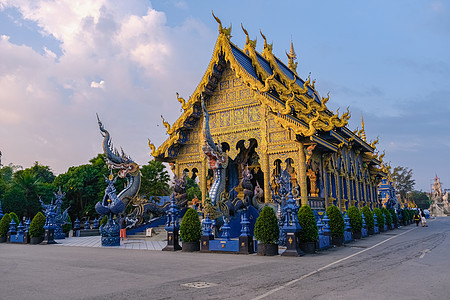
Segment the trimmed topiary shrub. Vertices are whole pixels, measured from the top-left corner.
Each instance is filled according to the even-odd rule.
[[[374,218],[376,215],[378,226],[381,228],[383,228],[385,224],[385,222],[384,217],[382,212],[379,208],[375,208],[373,212],[374,214]]]
[[[353,233],[361,233],[362,225],[362,217],[361,213],[358,209],[357,207],[353,206],[347,210],[347,214],[349,218],[350,226],[352,230]]]
[[[298,217],[299,223],[302,228],[300,232],[299,237],[300,242],[316,242],[319,237],[317,225],[314,213],[308,205],[304,205],[299,209],[298,213]]]
[[[102,226],[106,225],[106,224],[108,220],[108,216],[107,215],[103,215],[105,216],[101,219],[100,226],[104,225]]]
[[[18,216],[13,212],[9,213],[9,214],[11,218],[12,219],[13,219],[16,225],[16,230],[18,226],[20,221],[19,220]]]
[[[369,207],[368,206],[364,206],[362,209],[362,213],[364,213],[366,225],[367,225],[368,230],[373,230],[374,228],[374,223],[373,214]]]
[[[72,228],[72,224],[70,216],[69,215],[67,221],[62,227],[62,229],[64,233],[66,233],[70,232],[70,231]]]
[[[4,215],[0,221],[0,237],[6,237],[9,230],[9,225],[11,221],[11,218],[9,214],[4,214]]]
[[[395,226],[398,225],[398,217],[395,211],[395,209],[391,208],[389,210],[392,220],[392,222]]]
[[[337,207],[333,205],[327,208],[326,213],[329,219],[330,219],[329,224],[331,232],[332,237],[337,237],[335,238],[344,237],[345,228],[345,224],[344,219],[341,213]]]
[[[45,231],[43,227],[44,227],[46,220],[45,216],[40,212],[38,212],[34,217],[31,222],[29,229],[29,233],[30,237],[40,237],[44,235]]]
[[[381,211],[385,214],[386,218],[386,225],[387,225],[389,229],[392,223],[392,220],[390,212],[385,208],[383,207],[382,209],[381,207]]]
[[[254,233],[255,237],[260,243],[265,244],[277,244],[279,236],[279,230],[278,221],[274,211],[271,207],[265,206],[262,210],[259,216],[256,221],[255,226]]]
[[[200,240],[201,236],[201,225],[200,220],[198,214],[196,210],[192,208],[189,208],[186,212],[184,216],[180,225],[180,236],[183,242],[197,242]]]

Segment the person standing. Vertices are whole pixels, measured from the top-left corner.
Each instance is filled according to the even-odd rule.
[[[125,217],[122,217],[120,223],[120,237],[122,241],[125,239],[126,239],[126,222]]]
[[[421,219],[420,214],[421,213],[416,211],[414,215],[414,220],[416,224],[416,226],[417,228]]]
[[[422,227],[428,227],[426,220],[426,217],[424,212],[421,208],[420,210],[420,214],[421,218]]]

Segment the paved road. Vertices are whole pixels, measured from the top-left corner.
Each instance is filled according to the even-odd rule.
[[[409,226],[378,235],[320,253],[299,258],[246,256],[226,254],[181,253],[103,248],[0,244],[0,299],[225,299],[422,299],[449,299],[450,289],[450,236],[450,218],[440,218],[430,221],[427,228]],[[212,285],[204,288],[184,286],[196,282],[205,282]]]

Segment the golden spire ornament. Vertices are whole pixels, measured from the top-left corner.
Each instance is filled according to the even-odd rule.
[[[293,71],[296,73],[297,64],[299,63],[293,61],[297,59],[297,58],[296,54],[294,50],[293,43],[292,39],[291,42],[290,52],[288,54],[286,51],[286,54],[289,60],[288,67]]]

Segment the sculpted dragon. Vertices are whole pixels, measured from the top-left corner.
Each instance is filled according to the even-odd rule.
[[[214,177],[212,185],[209,192],[209,196],[211,199],[211,203],[213,206],[217,204],[219,200],[221,195],[225,190],[226,176],[226,170],[228,163],[228,156],[222,149],[220,144],[215,144],[213,140],[210,132],[209,121],[209,115],[207,111],[204,103],[204,99],[202,97],[202,107],[204,116],[203,125],[203,132],[204,144],[202,149],[208,159],[209,165],[209,169],[213,170]]]
[[[138,164],[133,161],[130,157],[126,155],[122,148],[120,155],[117,149],[113,148],[110,135],[108,131],[104,127],[97,114],[97,118],[100,131],[103,137],[103,148],[107,164],[110,169],[117,169],[119,178],[127,178],[127,186],[115,197],[116,192],[113,184],[114,184],[116,180],[111,173],[110,178],[107,178],[108,187],[105,193],[104,199],[96,204],[96,211],[101,214],[118,213],[122,212],[131,199],[135,198],[139,191],[141,180],[141,176]]]

